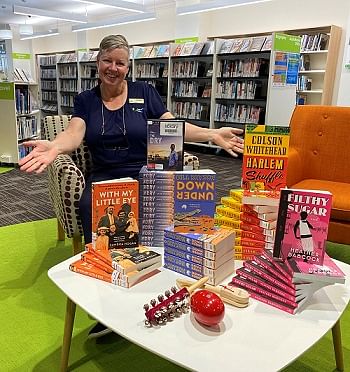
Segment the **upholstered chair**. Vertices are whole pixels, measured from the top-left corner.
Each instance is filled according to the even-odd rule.
[[[290,122],[291,134],[288,161],[287,186],[293,188],[327,190],[333,194],[333,199],[329,229],[328,240],[345,244],[350,244],[350,168],[350,144],[349,140],[350,122],[350,107],[323,106],[309,105],[302,106],[298,105],[295,109]]]
[[[83,190],[85,186],[85,177],[91,170],[92,163],[90,154],[84,142],[80,147],[69,155],[59,155],[53,163],[48,167],[49,193],[58,224],[58,240],[64,240],[66,236],[72,239],[72,249],[74,255],[82,250],[82,239],[83,233],[78,204]],[[43,120],[43,139],[52,140],[62,131],[67,127],[71,116],[66,115],[46,116]]]

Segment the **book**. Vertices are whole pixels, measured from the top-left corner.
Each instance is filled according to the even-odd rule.
[[[215,172],[209,169],[200,169],[202,170],[184,171],[174,173],[174,231],[181,232],[210,233],[214,232],[214,220],[216,193],[216,176]]]
[[[249,51],[252,52],[256,51],[260,51],[265,42],[266,38],[266,36],[255,36],[257,37],[252,37],[252,40],[251,45]]]
[[[192,54],[192,51],[195,45],[195,42],[186,42],[183,46],[182,51],[181,49],[181,54],[179,55],[184,56],[188,56]]]
[[[155,119],[147,121],[147,169],[152,170],[165,171],[167,170],[178,171],[183,169],[184,136],[185,125],[185,121],[173,119],[169,120],[161,120]]]
[[[103,250],[107,251],[112,248],[137,247],[139,240],[138,218],[139,208],[139,196],[138,181],[131,178],[121,178],[112,180],[96,182],[92,182],[92,244],[96,250]]]
[[[299,261],[293,258],[287,259],[286,261],[289,268],[293,276],[292,282],[297,283],[301,281],[308,282],[313,282],[338,283],[345,283],[345,275],[342,271],[330,257],[325,253],[323,263],[322,265],[304,262],[305,261]]]
[[[223,41],[223,43],[222,43],[220,48],[219,53],[220,54],[230,53],[233,43],[233,40],[229,40],[231,39]]]
[[[264,43],[261,49],[261,51],[271,51],[272,47],[273,38],[272,35],[268,35],[266,38]]]
[[[232,248],[234,244],[235,234],[231,229],[223,228],[214,228],[214,234],[198,233],[182,233],[176,232],[171,228],[169,227],[164,230],[164,238],[167,238],[197,247],[214,252],[218,252],[228,246],[228,247]]]
[[[191,52],[191,55],[200,55],[204,47],[205,43],[203,42],[196,42]]]
[[[328,191],[293,189],[282,189],[280,192],[280,199],[273,256],[277,258],[293,258],[297,261],[304,261],[315,264],[322,265],[325,252],[325,246],[327,238],[329,221],[331,212],[332,200],[332,194]]]
[[[232,46],[230,52],[231,53],[239,53],[244,40],[244,38],[239,38],[237,39],[233,39],[232,42]]]
[[[248,124],[246,126],[242,170],[242,185],[243,191],[242,204],[278,206],[279,202],[279,190],[286,186],[287,168],[289,141],[289,127]]]
[[[97,267],[93,264],[80,259],[70,264],[69,269],[74,272],[107,282],[113,284],[123,287],[128,288],[143,280],[147,279],[148,277],[152,276],[159,271],[157,269],[161,267],[161,262],[158,262],[143,269],[137,271],[133,271],[126,274],[122,274],[122,273],[115,270],[111,273],[107,273],[107,272]]]
[[[114,249],[107,250],[97,250],[93,248],[92,244],[86,244],[86,250],[90,253],[94,255],[100,260],[114,269],[124,274],[136,270],[140,270],[153,264],[157,262],[161,262],[161,254],[158,253],[148,248],[143,246],[139,246],[134,248]]]
[[[246,37],[248,38],[243,38],[242,43],[241,43],[239,51],[240,53],[244,52],[248,52],[250,50],[252,43],[253,39],[250,37]]]

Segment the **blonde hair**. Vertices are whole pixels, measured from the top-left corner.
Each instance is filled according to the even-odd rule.
[[[105,37],[104,37],[100,43],[99,48],[99,52],[97,56],[97,59],[99,59],[102,53],[106,52],[107,51],[120,48],[126,50],[128,54],[128,59],[129,57],[129,45],[126,39],[123,35],[110,35]]]

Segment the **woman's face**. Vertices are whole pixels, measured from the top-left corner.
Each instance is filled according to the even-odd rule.
[[[128,53],[124,48],[118,48],[102,53],[98,61],[97,62],[99,77],[102,83],[108,85],[117,86],[122,83],[126,76],[128,72],[129,68],[129,64]]]

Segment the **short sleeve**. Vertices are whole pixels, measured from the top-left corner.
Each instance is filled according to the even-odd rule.
[[[146,114],[148,119],[157,119],[161,117],[164,113],[168,112],[167,108],[165,107],[159,94],[155,88],[150,84],[146,84],[146,100],[147,104],[146,109]]]
[[[82,94],[78,94],[74,99],[74,108],[72,117],[78,117],[82,119],[87,123],[87,115],[88,111],[86,108],[86,99],[84,99],[84,95]]]

